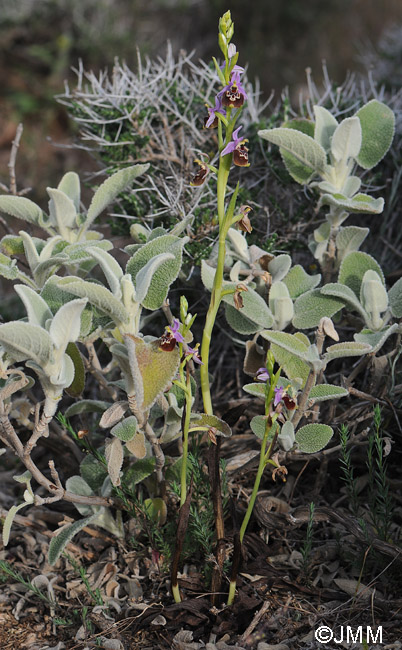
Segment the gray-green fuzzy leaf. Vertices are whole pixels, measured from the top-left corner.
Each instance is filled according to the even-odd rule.
[[[356,158],[360,150],[362,141],[362,134],[360,122],[357,117],[351,117],[343,120],[337,127],[333,133],[331,143],[331,152],[334,158],[337,162],[344,161],[346,162],[350,157]]]
[[[224,437],[230,437],[232,433],[230,426],[224,421],[217,417],[213,415],[206,414],[192,413],[190,421],[190,425],[191,429],[195,430],[199,427],[210,427],[214,429],[216,435],[221,435]]]
[[[58,286],[68,292],[81,297],[88,298],[88,301],[113,320],[117,325],[128,322],[129,315],[123,304],[107,289],[101,285],[83,280],[77,277],[72,276],[70,277],[60,278],[57,282]]]
[[[115,438],[106,440],[105,449],[105,455],[107,463],[108,473],[111,481],[114,486],[119,486],[121,482],[120,479],[120,473],[124,457],[124,450],[121,442],[119,438],[115,437]]]
[[[42,366],[48,363],[51,357],[52,351],[52,342],[49,333],[41,327],[27,323],[18,321],[12,321],[0,325],[0,342],[13,359],[18,362],[31,359]]]
[[[314,400],[314,402],[319,402],[342,397],[346,396],[349,394],[347,389],[336,385],[328,384],[320,384],[312,388],[309,394],[309,400]]]
[[[286,285],[289,291],[290,297],[294,300],[304,293],[316,287],[319,283],[321,279],[321,274],[318,274],[311,276],[305,271],[301,265],[297,265],[292,267],[283,279],[283,281]]]
[[[323,173],[326,163],[326,153],[322,146],[309,136],[297,130],[279,127],[279,128],[259,131],[258,135],[262,138],[271,142],[277,145],[294,156],[301,164],[311,169],[311,172]]]
[[[35,291],[25,285],[16,285],[13,287],[23,302],[28,316],[29,323],[44,328],[47,320],[53,318],[53,315],[45,300]]]
[[[78,520],[69,526],[65,527],[57,536],[53,537],[49,545],[48,562],[52,566],[56,563],[66,546],[77,533],[79,532],[96,518],[97,514],[95,513],[85,518]]]
[[[359,251],[353,251],[344,258],[341,264],[338,277],[338,282],[346,285],[352,289],[358,298],[360,297],[361,284],[364,276],[367,270],[372,270],[378,273],[384,286],[385,284],[385,279],[381,268],[374,258],[369,254]]]
[[[72,201],[74,205],[77,212],[79,211],[80,207],[80,180],[78,174],[70,171],[65,174],[58,185],[57,189],[61,191],[69,197]]]
[[[137,275],[146,265],[150,260],[158,255],[165,253],[169,253],[173,255],[173,259],[165,260],[154,273],[145,298],[142,302],[143,306],[148,309],[153,310],[160,308],[167,295],[169,287],[177,277],[180,271],[182,260],[182,253],[184,244],[188,241],[187,237],[181,239],[172,235],[163,235],[153,240],[149,241],[137,251],[128,262],[126,268],[126,272],[131,275],[135,286],[137,281]]]
[[[134,179],[148,170],[150,164],[138,164],[121,170],[114,174],[101,185],[95,193],[89,207],[85,223],[87,229],[96,218],[116,197],[132,183]]]
[[[263,331],[259,334],[264,338],[284,349],[300,359],[304,360],[308,351],[308,346],[302,341],[294,335],[285,332],[269,331]]]
[[[402,318],[402,278],[400,278],[391,288],[388,293],[389,304],[392,314],[395,318]]]
[[[327,446],[333,435],[333,429],[329,426],[324,424],[312,423],[304,426],[298,430],[295,437],[299,450],[304,453],[315,453]]]
[[[137,418],[134,416],[129,416],[122,421],[117,424],[111,429],[110,433],[114,436],[125,442],[132,440],[136,432],[137,428]]]
[[[341,208],[347,212],[351,213],[374,214],[378,214],[382,213],[384,206],[384,199],[381,197],[375,199],[369,195],[360,193],[351,198],[350,198],[340,193],[338,194],[323,194],[320,199],[319,206],[327,205],[336,207],[337,209]]]
[[[88,301],[84,298],[72,300],[61,307],[54,316],[50,326],[49,333],[53,343],[57,349],[65,350],[68,343],[76,341],[80,334],[81,320],[81,314]]]
[[[355,226],[348,226],[341,229],[336,236],[337,255],[339,260],[341,260],[348,254],[353,251],[357,251],[362,243],[366,238],[369,232],[369,228],[363,228]]]
[[[326,109],[321,106],[314,106],[313,108],[315,116],[315,121],[314,138],[323,148],[327,153],[330,149],[331,145],[331,139],[334,132],[338,125],[338,123],[334,116]]]
[[[344,284],[338,283],[329,283],[321,288],[321,294],[336,297],[340,299],[351,307],[355,310],[364,318],[366,317],[366,313],[364,309],[351,288]]]
[[[297,298],[294,305],[295,315],[292,322],[297,329],[307,329],[317,327],[322,317],[328,317],[330,318],[344,307],[345,302],[339,298],[323,295],[320,289],[314,289],[303,294]]]
[[[16,265],[16,260],[13,260],[0,252],[0,275],[5,278],[9,280],[15,280],[18,276],[18,269]]]
[[[35,224],[39,224],[42,218],[42,210],[32,201],[24,197],[2,195],[0,198],[0,212],[3,212],[13,217]]]
[[[68,229],[72,229],[76,224],[77,211],[73,202],[66,194],[58,189],[47,188],[48,195],[50,196],[49,207],[49,211],[50,219],[52,223],[63,237],[68,233]]]
[[[358,164],[365,169],[371,169],[383,158],[391,146],[395,129],[395,117],[393,111],[383,103],[373,99],[360,109],[356,114],[361,123],[362,133],[362,145],[357,160]]]
[[[103,413],[110,405],[110,403],[105,401],[99,400],[93,400],[87,399],[78,401],[68,407],[64,413],[65,417],[68,418],[78,414],[95,412],[99,413]]]
[[[371,330],[367,329],[363,329],[360,333],[354,334],[354,338],[356,342],[363,343],[371,346],[373,348],[369,351],[372,353],[376,353],[383,345],[388,338],[393,334],[399,332],[400,326],[396,323],[391,326],[380,331],[375,332]]]
[[[328,347],[324,356],[324,361],[327,363],[334,359],[347,357],[352,356],[360,356],[368,353],[372,351],[372,349],[370,345],[364,343],[352,342],[344,342],[332,345]]]

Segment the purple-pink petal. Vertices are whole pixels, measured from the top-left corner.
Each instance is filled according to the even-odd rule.
[[[274,407],[276,407],[282,399],[285,391],[284,392],[284,388],[281,386],[274,388],[275,395],[274,400]]]
[[[261,381],[267,381],[269,378],[269,374],[266,368],[264,367],[262,367],[258,369],[256,375],[256,379],[260,380]]]
[[[196,363],[203,365],[203,363],[200,357],[199,356],[198,349],[189,347],[188,345],[187,350],[188,350],[186,356],[194,355],[192,357],[192,360]]]
[[[242,126],[239,126],[232,134],[232,141],[228,143],[221,153],[221,156],[223,156],[234,151],[240,142],[242,142],[242,138],[238,138],[238,134]]]
[[[184,338],[180,332],[179,331],[180,323],[178,319],[174,319],[173,325],[171,327],[167,328],[171,333],[177,342],[182,343],[184,342]]]

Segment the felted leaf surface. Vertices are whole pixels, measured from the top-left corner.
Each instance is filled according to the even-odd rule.
[[[312,276],[306,273],[306,272],[301,265],[297,265],[292,267],[283,279],[283,281],[287,287],[291,298],[294,300],[307,291],[315,288],[319,283],[321,279],[321,274],[317,274]]]
[[[298,161],[295,157],[284,149],[280,148],[280,153],[285,166],[290,175],[300,184],[304,184],[308,182],[312,176],[311,172],[311,168],[307,167],[302,163]],[[314,136],[314,126],[312,122],[303,118],[296,118],[287,122],[283,126],[286,128],[293,128],[313,138]]]
[[[278,443],[284,451],[289,451],[293,447],[295,440],[294,426],[293,426],[292,422],[288,420],[282,425],[280,433],[278,437]]]
[[[352,117],[348,118],[345,118],[336,128],[332,135],[331,146],[331,151],[333,156],[336,161],[346,161],[351,157],[356,158],[360,150],[362,139],[362,134],[360,122],[357,117]]]
[[[6,350],[15,361],[23,361],[27,359],[31,359],[42,366],[48,363],[51,357],[52,351],[52,344],[50,336],[48,332],[42,328],[28,323],[17,321],[12,321],[0,325],[0,342]]]
[[[152,474],[155,468],[156,459],[153,457],[149,458],[145,458],[141,460],[137,460],[133,466],[132,466],[126,471],[124,476],[126,484],[133,487]]]
[[[49,564],[52,566],[56,563],[64,549],[74,536],[95,519],[97,515],[95,513],[85,518],[81,519],[66,527],[56,536],[52,538],[49,545],[48,560]]]
[[[71,384],[66,388],[66,392],[72,397],[76,397],[80,396],[83,392],[85,387],[85,369],[82,357],[76,344],[71,341],[67,346],[66,353],[70,358],[74,366],[74,378]]]
[[[393,316],[397,318],[402,318],[402,278],[400,278],[391,288],[388,293],[389,304],[392,312]]]
[[[350,213],[375,214],[379,214],[383,211],[384,205],[384,200],[382,197],[375,199],[369,195],[363,194],[356,194],[353,198],[349,198],[339,193],[340,194],[324,194],[320,197],[319,206],[325,205],[334,206],[338,208],[341,208]]]
[[[314,289],[299,296],[296,300],[294,306],[295,315],[292,322],[295,328],[300,329],[307,329],[317,327],[322,317],[328,317],[330,318],[344,307],[345,302],[339,298],[331,296],[322,295],[320,289]]]
[[[361,284],[364,276],[367,270],[373,270],[378,273],[384,286],[385,284],[385,279],[381,268],[374,258],[369,254],[359,251],[353,251],[344,258],[341,264],[338,277],[338,282],[342,284],[346,285],[352,289],[358,298],[360,297]]]
[[[362,132],[362,145],[357,160],[358,164],[365,169],[370,169],[376,165],[385,155],[391,146],[395,129],[395,117],[393,111],[387,106],[378,100],[372,99],[355,114],[360,120]]]
[[[228,323],[233,330],[238,333],[246,335],[250,335],[256,333],[262,327],[242,314],[242,310],[237,309],[233,306],[226,304],[225,307],[225,316]]]
[[[243,390],[248,393],[256,397],[261,397],[259,398],[265,399],[265,384],[263,383],[252,383],[244,385],[243,386]]]
[[[49,206],[49,212],[52,223],[57,229],[61,235],[69,231],[65,229],[75,228],[77,212],[73,201],[62,191],[58,189],[47,188],[47,191],[50,197]]]
[[[266,339],[282,348],[288,352],[301,359],[304,359],[308,350],[308,346],[302,341],[294,335],[285,332],[267,331],[262,331],[261,336]]]
[[[11,259],[4,254],[0,253],[0,275],[5,278],[11,280],[15,280],[18,276],[18,269],[16,265],[16,261]]]
[[[177,370],[180,360],[178,346],[171,351],[165,351],[160,349],[158,340],[148,343],[139,337],[129,336],[125,337],[131,339],[135,345],[135,356],[139,371],[141,375],[143,386],[143,402],[138,404],[139,408],[147,409],[151,407],[160,393],[164,391],[169,383],[173,378]],[[137,392],[135,397],[139,398]]]
[[[110,433],[114,436],[125,442],[132,440],[136,432],[137,428],[137,418],[134,416],[129,416],[119,423],[112,427]]]
[[[88,250],[89,255],[96,260],[101,267],[104,273],[112,293],[118,298],[121,296],[120,281],[123,276],[123,271],[115,258],[106,251],[99,248],[94,247]]]
[[[80,207],[80,180],[78,174],[70,171],[65,174],[62,178],[59,184],[57,189],[61,191],[69,197],[72,201],[74,205],[77,212],[79,211]]]
[[[329,425],[314,423],[313,424],[309,424],[302,427],[298,430],[295,437],[299,450],[304,453],[315,453],[327,446],[333,435],[333,430]]]
[[[128,408],[128,401],[117,401],[110,406],[103,414],[99,423],[100,428],[108,428],[112,427],[118,423],[124,416]]]
[[[362,228],[355,226],[348,226],[341,229],[336,236],[336,244],[338,251],[338,258],[341,260],[350,252],[358,250],[360,246],[367,236],[369,232],[369,228]]]
[[[354,334],[354,338],[356,342],[363,343],[371,346],[373,348],[369,351],[373,353],[377,352],[391,335],[395,333],[399,330],[399,326],[396,322],[395,324],[380,331],[375,332],[371,330],[367,329],[363,329],[360,333]]]
[[[120,473],[124,457],[124,452],[122,444],[119,438],[115,437],[115,438],[106,440],[105,449],[105,455],[107,463],[108,473],[111,481],[114,486],[118,486],[121,484]]]
[[[325,151],[322,146],[315,141],[312,137],[294,129],[280,127],[280,128],[259,131],[258,136],[275,144],[285,151],[289,152],[303,166],[311,170],[311,174],[314,172],[323,172],[326,162],[326,156]]]
[[[74,342],[79,337],[81,322],[81,314],[87,302],[85,298],[73,300],[61,306],[53,318],[50,326],[49,333],[55,348],[65,350],[69,342]]]
[[[66,486],[67,490],[77,495],[87,496],[91,496],[94,494],[92,489],[82,476],[77,475],[73,475],[66,480]],[[84,504],[75,503],[74,505],[80,514],[84,516],[90,516],[94,511],[92,506]]]
[[[281,281],[285,277],[289,270],[291,266],[292,261],[290,256],[286,254],[282,254],[277,256],[269,262],[268,266],[268,270],[272,277],[272,282],[275,283]]]
[[[101,185],[95,193],[93,197],[87,213],[85,224],[86,227],[89,227],[99,214],[117,197],[119,193],[126,189],[126,187],[132,183],[134,179],[148,170],[150,164],[138,164],[133,166],[123,169],[114,174]]]
[[[321,288],[321,295],[327,295],[337,297],[339,298],[364,317],[366,316],[364,309],[351,288],[344,284],[338,283],[329,283]]]
[[[259,416],[254,416],[250,422],[250,427],[253,432],[258,438],[263,439],[265,432],[266,421],[267,421],[266,417],[261,415],[257,415]],[[268,436],[268,440],[273,439],[274,429],[272,428]]]
[[[187,237],[181,239],[173,235],[164,235],[148,242],[135,252],[133,256],[128,262],[126,268],[126,272],[131,275],[135,286],[137,274],[147,265],[150,260],[158,255],[165,253],[169,253],[173,255],[173,259],[167,259],[155,270],[145,298],[142,303],[145,308],[152,310],[159,309],[167,295],[169,287],[177,277],[181,267],[183,246],[188,241]],[[143,277],[140,275],[140,281],[143,282]]]
[[[334,116],[326,109],[323,107],[317,105],[313,107],[315,118],[314,138],[323,148],[327,153],[330,149],[332,136],[338,125],[338,123]]]
[[[103,484],[106,477],[108,476],[107,471],[102,463],[89,454],[88,453],[80,463],[80,473],[85,482],[90,486],[95,493],[101,488]]]
[[[132,454],[138,459],[144,459],[146,455],[145,434],[141,431],[137,430],[133,438],[126,442],[126,447],[129,451]]]
[[[45,327],[45,324],[48,319],[52,319],[53,315],[45,300],[35,291],[25,285],[16,285],[13,287],[23,302],[28,316],[28,320],[30,324],[39,326],[40,327]]]
[[[211,427],[216,429],[216,435],[221,435],[225,437],[230,437],[232,433],[231,429],[227,423],[214,415],[193,413],[190,419],[191,425],[191,429],[197,429],[198,426],[203,427]]]
[[[17,218],[35,224],[39,224],[42,217],[42,210],[32,201],[24,197],[2,195],[0,198],[0,211]]]
[[[93,400],[87,399],[85,400],[81,400],[69,406],[64,413],[65,417],[68,418],[78,414],[95,412],[99,413],[103,413],[110,405],[110,403],[105,401],[99,400]]]
[[[118,325],[129,321],[129,316],[123,304],[107,289],[101,285],[90,282],[71,276],[58,279],[57,283],[60,288],[70,293],[84,298],[88,298],[88,301],[106,315]]]
[[[176,259],[172,253],[162,253],[150,259],[148,263],[136,274],[136,302],[143,303],[146,298],[149,289],[154,275],[161,265],[166,261]]]
[[[309,394],[309,400],[314,400],[314,402],[319,402],[342,397],[346,396],[349,394],[347,389],[335,385],[329,384],[320,384],[312,388]]]
[[[367,353],[372,351],[371,346],[365,343],[353,342],[344,342],[335,344],[328,347],[324,356],[324,360],[327,362],[334,359],[352,356],[360,356]]]
[[[275,344],[271,344],[271,350],[274,355],[276,361],[282,368],[290,380],[300,380],[302,385],[304,386],[310,371],[310,368],[308,364],[297,357],[291,352],[288,351]]]

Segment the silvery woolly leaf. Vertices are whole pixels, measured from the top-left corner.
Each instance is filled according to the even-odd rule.
[[[372,351],[371,345],[365,343],[351,342],[345,342],[339,343],[327,347],[326,351],[324,355],[324,361],[327,363],[334,359],[347,357],[352,356],[360,356],[368,353]]]
[[[23,243],[25,255],[29,266],[32,272],[34,272],[36,268],[40,261],[38,252],[34,241],[29,234],[24,231],[19,231],[19,235],[21,236]]]
[[[349,213],[374,214],[378,214],[382,213],[384,206],[384,200],[382,197],[375,199],[369,195],[363,194],[357,194],[351,198],[350,198],[340,193],[335,194],[325,194],[321,196],[318,206],[320,207],[326,205],[333,206],[339,209],[342,209]],[[341,221],[338,217],[337,224],[338,225],[347,217],[345,216]]]
[[[341,264],[338,277],[338,282],[347,285],[353,290],[357,297],[360,297],[360,293],[361,285],[365,272],[370,269],[376,272],[380,277],[382,283],[385,284],[384,276],[381,268],[374,258],[369,254],[359,251],[354,251],[346,255]]]
[[[0,252],[0,275],[5,278],[11,280],[15,280],[18,276],[18,269],[16,265],[16,260],[13,260]]]
[[[254,416],[250,422],[250,427],[252,431],[258,438],[263,439],[264,435],[265,435],[265,431],[267,420],[266,416],[258,415],[259,416]],[[268,435],[268,440],[272,440],[274,433],[274,428],[270,428],[272,429]]]
[[[360,303],[352,289],[346,285],[339,283],[328,283],[321,288],[321,294],[331,296],[337,297],[343,301],[356,311],[365,319],[367,315],[361,303]]]
[[[133,438],[126,443],[126,447],[130,453],[140,460],[145,458],[147,452],[145,442],[145,434],[141,431],[137,430]]]
[[[17,362],[31,359],[41,366],[46,365],[50,360],[52,352],[52,342],[49,333],[41,327],[27,323],[18,321],[12,321],[0,325],[0,343],[13,360]]]
[[[277,345],[300,359],[304,360],[308,351],[309,347],[304,341],[300,340],[296,335],[283,332],[271,331],[262,331],[260,335],[272,343]]]
[[[143,303],[146,298],[149,289],[154,275],[161,265],[166,261],[175,259],[173,253],[162,253],[149,260],[149,262],[137,273],[135,281],[136,287],[135,294],[136,302]]]
[[[73,203],[77,212],[79,212],[80,208],[80,180],[78,174],[70,171],[65,174],[62,178],[57,188],[59,190],[63,192]]]
[[[284,282],[279,281],[272,284],[269,294],[269,307],[274,317],[275,321],[274,325],[276,329],[281,330],[285,329],[292,319],[294,314],[293,303],[289,295],[288,288]]]
[[[342,188],[342,193],[346,195],[346,196],[350,198],[354,196],[359,190],[361,186],[361,179],[356,176],[348,176]]]
[[[351,117],[345,119],[338,125],[333,133],[331,143],[331,152],[336,162],[346,161],[350,158],[356,158],[358,155],[361,147],[362,139],[362,133],[360,121],[357,117]]]
[[[137,276],[150,260],[158,255],[165,253],[169,253],[173,255],[173,259],[166,259],[153,274],[152,280],[147,290],[146,296],[142,301],[143,306],[147,309],[154,310],[160,308],[167,295],[169,287],[177,277],[181,268],[183,247],[188,240],[187,237],[181,239],[172,235],[163,235],[148,242],[137,251],[128,262],[126,268],[126,273],[131,275],[135,288],[137,285]]]
[[[128,442],[134,438],[137,428],[137,418],[133,415],[126,418],[112,427],[110,433],[124,442]]]
[[[309,424],[302,427],[298,430],[295,437],[299,450],[304,453],[315,453],[327,446],[333,435],[333,430],[329,425],[314,423],[313,424]]]
[[[282,254],[275,257],[269,262],[268,266],[268,270],[272,277],[272,283],[280,282],[287,274],[291,266],[292,261],[290,256],[286,254]]]
[[[230,242],[231,247],[236,254],[245,261],[249,260],[248,259],[248,253],[247,255],[248,246],[246,238],[242,235],[240,231],[233,228],[229,228],[228,233],[228,238]]]
[[[372,346],[371,353],[375,353],[382,347],[385,342],[391,335],[400,331],[400,326],[396,323],[391,326],[382,330],[378,331],[373,331],[369,329],[363,329],[360,333],[354,334],[354,338],[356,342],[363,343]]]
[[[215,435],[220,435],[224,437],[230,437],[232,433],[230,426],[226,422],[219,418],[213,415],[202,413],[192,413],[190,419],[190,430],[194,431],[198,429],[198,427],[205,429],[206,427],[215,429],[214,430]]]
[[[68,239],[69,230],[73,228],[76,224],[77,211],[73,202],[65,193],[57,189],[47,188],[47,192],[50,196],[49,207],[49,214],[52,225],[58,230],[59,234]]]
[[[258,135],[262,138],[271,142],[277,145],[294,156],[298,162],[311,170],[311,172],[323,173],[326,165],[326,153],[322,146],[316,142],[313,138],[297,130],[281,127],[272,129],[259,131]]]
[[[94,494],[92,489],[85,480],[81,476],[77,475],[73,475],[66,480],[66,489],[76,495],[87,496],[93,496]],[[84,516],[88,516],[94,513],[94,507],[90,505],[84,504],[74,503],[74,505],[80,514]]]
[[[326,109],[323,107],[317,105],[313,107],[315,118],[314,138],[323,148],[328,153],[330,149],[332,136],[338,125],[338,123],[334,116]]]
[[[127,485],[132,486],[136,485],[152,474],[155,468],[155,463],[156,461],[154,457],[142,459],[135,462],[125,473],[125,481]]]
[[[171,351],[165,351],[160,349],[158,340],[150,342],[146,342],[141,338],[126,334],[125,339],[129,357],[131,373],[135,389],[135,395],[137,402],[138,408],[145,410],[151,407],[155,402],[159,394],[164,391],[173,378],[177,370],[180,360],[179,350],[177,346]]]
[[[226,303],[225,308],[225,316],[227,321],[229,325],[235,332],[246,335],[250,335],[255,333],[261,329],[261,326],[248,318],[242,314],[242,311]]]
[[[120,324],[129,322],[129,315],[126,309],[116,297],[107,289],[101,285],[86,281],[78,277],[68,276],[57,280],[58,286],[68,292],[84,298],[88,298],[88,301],[115,322],[118,327]]]
[[[120,479],[120,473],[124,457],[124,450],[120,439],[116,437],[112,439],[106,439],[105,446],[105,455],[107,463],[108,473],[111,481],[114,486],[119,486],[121,482]]]
[[[81,319],[81,314],[87,303],[87,298],[79,298],[62,305],[53,318],[50,326],[49,333],[55,346],[59,350],[65,350],[69,342],[75,342],[80,335]]]
[[[346,255],[353,251],[357,251],[369,232],[369,228],[363,228],[355,226],[347,226],[341,229],[340,229],[336,237],[337,256],[339,261],[342,261]]]
[[[103,414],[99,423],[100,428],[108,428],[112,427],[118,423],[124,416],[128,408],[128,401],[119,401],[112,404]]]
[[[363,306],[369,316],[369,325],[372,329],[377,330],[382,328],[384,324],[384,319],[380,315],[388,309],[388,295],[386,290],[381,281],[381,279],[377,272],[371,270],[367,270],[364,275],[362,281],[360,293],[360,299]]]
[[[391,288],[388,293],[389,302],[392,315],[396,318],[402,318],[402,278],[400,278]]]
[[[123,169],[115,173],[102,184],[95,193],[89,207],[85,223],[87,229],[100,213],[124,190],[140,175],[146,172],[149,168],[149,164],[138,164],[133,166]]]
[[[85,413],[93,413],[91,412],[103,413],[105,409],[107,409],[110,404],[111,403],[100,400],[86,400],[81,400],[72,404],[68,407],[64,413],[65,417],[68,418],[72,417],[74,415]]]
[[[287,286],[290,296],[294,301],[300,295],[316,287],[319,283],[321,279],[321,274],[317,274],[312,276],[308,275],[301,265],[297,265],[292,267],[283,279],[284,284]]]
[[[123,271],[114,257],[107,252],[99,248],[92,248],[87,251],[89,255],[95,259],[101,267],[104,273],[112,293],[117,299],[121,299],[121,294],[120,281],[123,276]]]
[[[243,390],[248,393],[256,397],[261,397],[259,398],[265,399],[265,383],[251,383],[249,384],[243,385]]]
[[[32,201],[24,197],[2,195],[0,198],[0,212],[3,212],[11,216],[28,222],[34,224],[40,224],[42,217],[42,210]]]
[[[292,322],[295,328],[300,329],[308,329],[318,327],[321,318],[326,317],[330,318],[344,307],[345,302],[338,297],[330,296],[326,296],[322,294],[320,289],[314,289],[299,296],[295,302],[294,307],[295,314]]]
[[[295,442],[295,438],[294,427],[291,421],[287,421],[282,425],[280,433],[277,440],[280,447],[285,451],[289,451],[293,446]]]
[[[79,520],[65,527],[60,531],[58,535],[53,537],[49,545],[48,562],[52,567],[57,561],[67,545],[75,535],[88,525],[96,518],[97,514],[95,513],[85,518]]]
[[[308,399],[314,401],[314,403],[338,398],[348,396],[349,393],[347,389],[336,385],[328,384],[319,384],[311,389]]]
[[[288,172],[295,181],[301,184],[305,184],[308,183],[312,176],[311,168],[301,162],[290,153],[281,147],[279,150],[284,164]],[[283,126],[289,129],[294,129],[314,139],[314,124],[310,121],[303,118],[295,118],[285,123]]]
[[[395,117],[393,111],[383,103],[373,99],[364,106],[356,113],[356,117],[360,120],[362,132],[362,145],[357,160],[358,164],[365,169],[371,169],[383,158],[391,146],[395,129]]]

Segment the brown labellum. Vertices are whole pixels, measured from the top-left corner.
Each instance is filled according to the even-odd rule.
[[[234,108],[238,108],[244,105],[244,96],[239,90],[236,84],[234,84],[227,90],[226,90],[222,97],[222,105],[227,107]]]
[[[160,350],[166,351],[167,352],[172,351],[175,349],[176,345],[176,340],[172,334],[168,332],[165,332],[159,340],[158,346]]]
[[[248,153],[248,149],[245,145],[244,143],[240,144],[234,149],[233,154],[233,161],[235,165],[240,166],[249,166]]]

